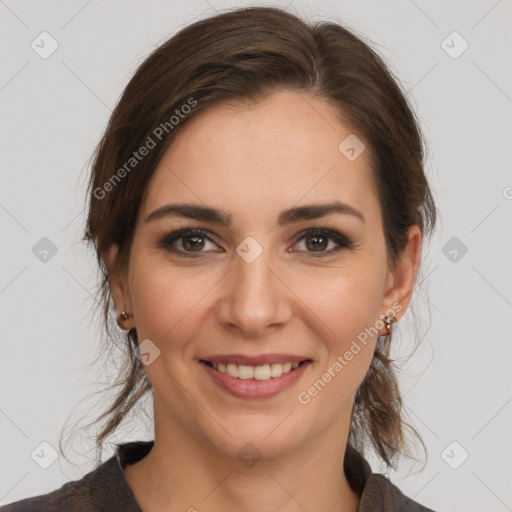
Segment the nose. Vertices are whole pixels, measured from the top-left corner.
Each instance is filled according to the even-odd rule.
[[[237,332],[238,336],[246,338],[260,338],[274,330],[287,324],[293,316],[293,295],[284,278],[275,264],[270,250],[264,250],[254,261],[246,260],[237,253],[234,257],[232,270],[226,276],[222,293],[216,308],[218,320],[223,327]]]

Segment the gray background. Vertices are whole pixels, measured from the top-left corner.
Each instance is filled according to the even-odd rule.
[[[402,384],[408,416],[422,436],[429,454],[423,473],[407,465],[389,477],[408,495],[438,511],[512,511],[511,430],[512,418],[511,351],[511,211],[512,207],[511,144],[512,138],[511,1],[334,1],[317,3],[294,0],[288,8],[313,19],[337,20],[374,41],[412,97],[431,147],[427,167],[441,214],[440,224],[424,262],[425,288],[431,302],[417,301],[417,314],[423,318],[424,340],[412,358],[405,363]],[[0,308],[1,313],[0,432],[0,504],[48,492],[93,469],[85,460],[76,468],[60,457],[45,470],[30,455],[38,452],[50,464],[52,449],[58,450],[58,437],[74,406],[98,388],[99,370],[88,368],[100,340],[97,325],[90,320],[96,274],[93,255],[79,243],[84,221],[84,185],[88,160],[104,129],[110,112],[132,73],[148,52],[184,25],[224,8],[264,3],[209,1],[26,1],[0,0],[0,31],[1,181],[0,197],[1,243]],[[135,418],[114,436],[112,442],[153,437],[147,423]],[[32,41],[42,46],[40,34],[45,30],[59,43],[56,52],[44,59],[31,46]],[[403,321],[396,343],[398,354],[408,355],[411,333]],[[46,236],[58,251],[44,262],[35,253]],[[458,56],[466,40],[469,48]],[[464,40],[451,35],[456,30]]]

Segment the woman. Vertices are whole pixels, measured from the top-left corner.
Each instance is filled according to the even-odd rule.
[[[389,467],[406,451],[400,395],[389,354],[393,328],[409,307],[420,263],[422,242],[435,224],[435,207],[424,172],[422,137],[408,101],[380,58],[357,36],[335,23],[309,24],[280,9],[254,7],[225,12],[186,27],[154,51],[139,68],[122,95],[97,150],[90,181],[89,213],[85,239],[93,242],[104,277],[101,290],[108,333],[111,305],[116,308],[118,325],[125,331],[129,366],[120,394],[103,416],[110,420],[97,438],[100,446],[142,395],[153,392],[155,441],[120,444],[115,455],[82,478],[46,495],[23,500],[4,507],[7,512],[25,510],[236,511],[429,511],[404,495],[383,475],[374,474],[363,456],[371,446]]]

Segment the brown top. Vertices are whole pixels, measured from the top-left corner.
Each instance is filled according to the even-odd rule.
[[[153,445],[153,441],[136,441],[117,445],[118,449],[112,457],[98,466],[79,480],[68,482],[58,489],[50,493],[21,500],[1,507],[0,512],[111,512],[115,511],[130,512],[142,512],[133,494],[124,477],[122,469],[127,465],[137,462],[149,453]],[[434,512],[408,498],[383,475],[373,473],[369,464],[359,453],[349,446],[345,455],[344,469],[350,485],[361,497],[358,512]]]

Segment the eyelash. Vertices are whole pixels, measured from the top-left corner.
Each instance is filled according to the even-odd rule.
[[[304,231],[297,240],[294,245],[308,236],[323,236],[335,242],[338,246],[325,252],[303,251],[298,252],[306,252],[314,258],[322,258],[336,254],[345,249],[352,249],[356,246],[346,236],[336,231],[324,227],[322,228],[312,228]],[[170,252],[186,257],[199,257],[194,254],[198,255],[208,251],[189,252],[177,249],[171,246],[174,242],[191,235],[197,235],[213,243],[216,243],[208,236],[207,232],[196,228],[189,228],[168,233],[161,238],[157,248],[167,249]]]

